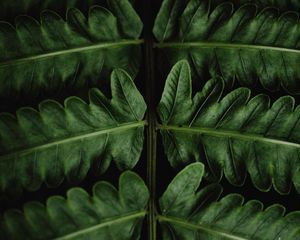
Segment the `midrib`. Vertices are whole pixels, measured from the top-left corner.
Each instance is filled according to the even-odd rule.
[[[146,122],[144,121],[138,121],[140,122],[129,123],[106,129],[95,129],[91,132],[87,132],[73,136],[71,136],[61,139],[57,139],[47,143],[38,145],[37,146],[29,147],[28,148],[15,151],[6,154],[0,155],[0,159],[6,159],[6,158],[10,159],[11,156],[16,156],[24,154],[28,152],[32,152],[40,150],[54,146],[82,139],[110,133],[127,130],[132,128],[136,128],[145,126]]]
[[[1,62],[0,63],[0,67],[4,67],[10,65],[19,64],[27,61],[31,61],[38,60],[51,57],[73,53],[80,52],[95,50],[103,48],[113,48],[128,45],[138,45],[144,42],[141,38],[136,40],[123,40],[112,42],[106,42],[88,45],[88,46],[75,47],[61,50],[53,51],[41,54],[30,56],[17,58]]]
[[[260,135],[254,135],[247,133],[242,133],[220,129],[209,128],[193,127],[184,127],[168,125],[158,125],[157,129],[162,130],[168,130],[184,132],[201,133],[219,137],[227,137],[250,141],[257,141],[275,144],[288,146],[293,147],[300,148],[300,144],[292,142],[270,138],[265,137]]]
[[[73,233],[68,234],[64,236],[59,237],[52,240],[59,240],[70,239],[75,238],[81,235],[87,234],[89,233],[110,225],[117,224],[133,219],[143,217],[146,215],[146,211],[140,211],[142,212],[133,213],[129,215],[121,216],[115,218],[90,227],[77,231]]]
[[[296,53],[300,54],[300,50],[296,49],[280,47],[276,47],[261,45],[242,44],[232,43],[211,42],[166,42],[164,43],[159,43],[155,44],[156,49],[157,48],[214,48],[235,49],[244,49],[263,50],[278,51],[283,52]]]
[[[216,229],[206,226],[200,224],[196,224],[185,221],[181,219],[159,215],[158,217],[157,217],[160,222],[167,222],[183,226],[184,227],[190,229],[195,229],[199,231],[205,232],[219,237],[224,237],[228,239],[235,240],[251,240],[247,238],[246,238],[231,234],[221,230]]]

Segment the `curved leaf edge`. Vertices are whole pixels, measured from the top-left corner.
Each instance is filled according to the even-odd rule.
[[[248,6],[254,8],[253,13],[253,18],[257,16],[263,12],[269,9],[272,9],[278,13],[278,18],[281,18],[289,14],[294,14],[296,17],[297,21],[294,22],[299,22],[299,20],[300,12],[299,12],[295,10],[286,10],[282,11],[279,7],[273,5],[265,6],[261,7],[258,3],[252,2],[246,2],[240,5],[235,5],[233,1],[232,0],[224,1],[223,0],[214,5],[212,2],[214,0],[205,0],[208,4],[207,8],[209,9],[209,10],[207,14],[208,16],[212,13],[214,9],[221,5],[230,5],[231,7],[231,12],[230,17],[237,11]],[[163,15],[162,12],[167,5],[170,0],[164,0],[162,3],[158,13],[156,17],[154,26],[153,31],[153,33],[158,42],[154,43],[154,47],[160,48],[180,44],[180,42],[172,42],[172,38],[163,38],[159,37],[159,33],[157,29],[160,19]],[[182,7],[186,8],[186,4],[182,4]],[[185,9],[181,9],[182,12]],[[176,18],[179,19],[181,18]]]
[[[5,112],[0,113],[1,127],[16,131],[24,139],[31,137],[26,135],[26,128],[11,129],[11,124],[7,125],[4,124],[12,122],[20,126],[21,116],[27,115],[37,117],[42,124],[46,125],[42,113],[44,108],[49,111],[49,105],[52,109],[61,111],[65,114],[69,105],[75,104],[87,107],[100,105],[105,110],[112,114],[107,107],[114,107],[114,113],[121,115],[122,119],[117,120],[116,124],[105,126],[97,129],[94,127],[88,131],[82,131],[77,134],[73,134],[58,138],[53,136],[51,140],[33,145],[27,145],[17,149],[9,150],[4,150],[5,144],[4,144],[0,158],[5,159],[7,157],[22,154],[32,151],[40,147],[48,147],[69,139],[75,140],[84,136],[93,135],[96,133],[100,135],[102,134],[115,133],[132,129],[144,128],[147,124],[146,120],[143,120],[147,107],[143,97],[140,93],[129,74],[122,69],[114,69],[111,75],[111,88],[112,96],[110,100],[97,88],[91,88],[88,93],[89,98],[88,102],[76,96],[72,96],[65,99],[64,104],[50,99],[45,100],[40,103],[37,109],[30,107],[23,107],[16,111],[16,114]],[[4,192],[12,196],[19,195],[25,189],[31,192],[35,191],[41,187],[41,184],[45,184],[49,188],[56,188],[67,179],[70,182],[76,182],[81,181],[83,177],[82,173],[77,172],[77,180],[69,176],[72,172],[64,172],[64,176],[60,176],[59,181],[49,183],[46,176],[43,175],[43,180],[38,180],[39,184],[31,186],[31,183],[21,181],[20,179],[16,182],[10,182],[10,179],[4,181]],[[139,153],[135,151],[136,157],[131,159],[131,162],[125,164],[118,160],[110,154],[103,153],[101,166],[97,164],[97,173],[101,175],[109,168],[112,159],[116,164],[117,168],[122,171],[132,169],[136,164],[139,159]],[[131,112],[124,112],[121,101],[117,87],[122,89],[123,97],[126,98],[130,92],[134,99],[126,99],[126,103]],[[89,171],[91,170],[94,163],[90,163]],[[0,142],[4,141],[0,134]],[[66,125],[60,127],[65,130]],[[2,134],[7,134],[5,130]],[[14,173],[9,172],[8,174],[8,175]],[[11,192],[9,188],[13,188]],[[2,177],[1,181],[5,180]],[[140,150],[142,152],[142,145]],[[128,115],[130,113],[130,119]]]
[[[191,71],[190,66],[187,60],[184,59],[177,62],[172,68],[167,78],[162,97],[157,108],[157,112],[160,119],[160,123],[158,123],[157,129],[159,129],[164,139],[163,131],[180,131],[197,132],[201,132],[202,128],[197,128],[193,129],[192,123],[188,124],[185,124],[186,119],[184,118],[183,114],[177,113],[173,120],[171,115],[174,111],[168,111],[171,112],[170,116],[166,117],[164,112],[166,109],[165,105],[166,99],[164,95],[171,86],[169,82],[173,81],[174,75],[176,71],[182,72],[183,71],[178,69],[185,69],[186,76],[177,76],[178,81],[186,81],[187,83],[185,89],[180,91],[185,92],[188,99],[180,99],[177,104],[181,104],[180,110],[186,107],[189,109],[193,109],[192,105],[198,97],[202,95],[202,92],[211,85],[217,85],[220,92],[217,102],[218,103],[227,96],[233,93],[238,92],[245,94],[245,106],[257,99],[264,99],[266,103],[266,109],[271,110],[282,102],[287,102],[290,110],[290,114],[300,112],[300,105],[295,105],[296,101],[294,97],[289,95],[279,97],[278,99],[272,102],[270,97],[266,94],[258,94],[252,97],[251,94],[251,89],[244,87],[239,87],[228,93],[225,88],[225,85],[222,77],[215,78],[208,80],[199,92],[196,92],[192,97],[192,88]],[[291,180],[288,188],[284,191],[276,186],[273,176],[270,183],[267,187],[262,187],[253,181],[252,177],[247,169],[243,177],[243,180],[239,183],[235,183],[228,179],[233,186],[240,187],[244,185],[247,177],[250,177],[256,188],[262,192],[268,192],[273,188],[281,195],[289,195],[292,189],[293,184],[299,194],[300,192],[299,184],[295,179],[296,175],[291,173]],[[300,143],[293,141],[287,141],[281,138],[266,137],[262,135],[248,133],[248,138],[256,136],[256,138],[262,139],[266,138],[273,142],[280,144],[285,144],[300,147]],[[200,159],[181,159],[184,161],[179,164],[173,161],[168,161],[173,168],[180,166],[182,167],[189,163],[200,161],[203,161]],[[213,182],[220,182],[224,176],[224,169],[222,169],[219,176],[213,174],[213,177],[206,173],[205,177]],[[241,135],[241,138],[246,133],[233,131],[232,132],[220,129],[220,131]],[[172,124],[169,124],[170,119],[176,122],[177,121],[176,125]],[[164,153],[167,155],[167,150],[164,146]],[[180,86],[180,83],[175,83],[179,86]],[[176,103],[172,106],[176,105]]]
[[[86,19],[89,19],[92,13],[95,9],[100,9],[117,18],[117,17],[113,12],[111,9],[102,6],[98,4],[94,4],[94,5],[89,6],[88,11],[86,15],[77,7],[69,7],[65,10],[65,14],[63,15],[57,13],[57,11],[50,9],[47,8],[40,11],[40,15],[39,18],[33,17],[31,15],[27,14],[18,14],[14,19],[14,23],[7,21],[4,19],[0,20],[0,24],[4,24],[7,25],[16,32],[17,32],[17,26],[19,21],[24,17],[30,19],[39,25],[43,24],[43,16],[49,14],[49,13],[54,15],[60,19],[61,19],[67,23],[69,23],[70,16],[73,12],[77,12],[82,15],[86,17]],[[133,38],[137,40],[140,36],[142,31],[142,24],[141,20],[138,15],[135,15],[139,18],[138,21],[140,22],[139,33]],[[128,36],[123,39],[131,39],[132,37],[133,36]]]
[[[88,214],[92,214],[93,217],[97,216],[100,221],[95,226],[89,225],[79,228],[74,232],[68,233],[58,237],[63,239],[68,238],[72,239],[72,237],[76,238],[77,235],[84,235],[86,231],[87,233],[115,224],[119,224],[126,220],[137,219],[142,220],[147,214],[147,205],[149,197],[149,191],[143,179],[139,175],[134,172],[127,170],[122,173],[119,178],[118,190],[110,183],[106,181],[100,181],[95,183],[92,188],[92,193],[91,195],[84,189],[80,187],[73,187],[66,192],[66,197],[59,195],[51,196],[47,199],[45,205],[38,201],[31,201],[24,204],[22,210],[13,208],[5,211],[0,217],[0,226],[1,234],[0,239],[9,239],[10,234],[17,234],[18,237],[22,236],[22,231],[36,233],[44,229],[37,229],[42,226],[45,227],[47,226],[51,231],[55,232],[55,225],[53,222],[56,221],[59,214],[69,214],[63,210],[55,215],[50,216],[51,208],[54,210],[54,205],[58,203],[62,204],[74,214],[76,209],[78,212],[78,216],[79,218],[82,210],[74,208],[76,203],[77,204],[84,206],[85,202],[74,202],[75,198],[80,195],[90,201],[86,209]],[[125,208],[129,207],[127,212],[125,214],[106,217],[102,218],[103,217],[96,212],[96,209],[89,209],[90,204],[97,202],[96,198],[101,197],[99,190],[108,189],[114,193],[118,193],[118,198],[121,205]],[[130,196],[129,191],[133,189],[127,187],[129,179],[133,185],[136,185],[140,195],[131,196],[130,198],[140,198],[141,201],[134,202],[128,202],[134,199],[126,199],[126,194]],[[104,195],[101,201],[110,201]],[[39,226],[35,226],[35,222],[40,218]],[[71,222],[76,222],[76,220],[68,217]],[[39,215],[42,211],[47,216]],[[60,227],[63,228],[63,225],[56,225],[56,227]],[[25,239],[31,239],[27,234]],[[13,218],[16,214],[19,218]],[[15,226],[19,226],[20,228],[15,229]],[[76,218],[76,214],[71,216]],[[56,233],[60,232],[56,228]],[[94,211],[94,213],[88,212],[90,211]],[[107,197],[111,197],[109,194]]]
[[[196,215],[198,211],[204,211],[213,204],[222,204],[222,202],[233,202],[227,199],[234,199],[234,202],[238,203],[236,209],[241,209],[246,205],[256,205],[256,210],[255,214],[258,215],[273,209],[277,209],[280,213],[277,222],[280,217],[283,221],[287,221],[292,224],[294,228],[292,234],[298,234],[300,237],[300,228],[295,221],[300,222],[300,210],[286,213],[286,209],[283,205],[275,203],[267,207],[260,201],[254,199],[245,201],[245,198],[240,194],[234,193],[228,194],[225,196],[221,196],[223,189],[219,184],[211,184],[203,188],[199,188],[203,174],[204,166],[202,163],[191,163],[179,172],[171,182],[166,190],[160,198],[160,208],[162,213],[158,214],[157,218],[160,223],[166,238],[169,239],[169,235],[175,237],[174,233],[172,229],[172,224],[191,230],[198,230],[207,234],[217,235],[231,239],[244,239],[240,234],[235,235],[228,231],[224,231],[222,228],[213,226],[215,222],[210,222],[209,224],[193,222],[192,218]],[[183,185],[185,185],[186,179],[184,175],[194,175],[196,183],[196,188],[192,191],[190,193],[195,200],[193,205],[188,211],[182,210],[182,206],[186,205],[190,205],[190,198],[182,199],[178,200],[183,202],[169,215],[163,210],[164,207],[162,203],[166,201],[164,198],[168,198],[168,193],[169,189],[177,189],[177,192],[184,191]],[[178,182],[181,182],[181,188],[178,188]],[[197,199],[197,197],[203,195],[202,198]],[[237,222],[237,224],[241,224],[243,222]],[[182,211],[186,211],[183,214]],[[206,219],[202,219],[202,221]]]

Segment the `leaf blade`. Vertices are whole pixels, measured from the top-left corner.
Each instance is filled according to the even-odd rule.
[[[117,237],[121,239],[130,239],[135,231],[140,236],[141,228],[136,222],[141,222],[146,214],[146,208],[149,196],[148,190],[142,179],[134,173],[127,171],[121,175],[120,179],[119,192],[109,183],[105,182],[99,182],[94,185],[92,197],[81,188],[73,188],[67,192],[67,198],[56,196],[48,198],[46,206],[37,202],[30,202],[25,204],[23,212],[12,210],[6,211],[1,222],[3,233],[8,235],[10,239],[21,239],[25,236],[28,239],[35,239],[37,233],[44,239],[83,239],[87,237],[94,239],[101,237]],[[139,199],[140,205],[128,205],[127,202],[122,202],[122,199],[133,192],[122,192],[121,187],[122,181],[127,178],[131,179],[132,187],[136,189],[138,194],[134,198]],[[105,210],[107,205],[111,204],[117,210],[113,213],[109,213]],[[101,197],[102,191],[105,187],[108,195],[105,198]],[[19,222],[21,227],[17,230],[11,227]],[[13,214],[18,214],[18,218],[10,217]],[[120,226],[124,231],[119,232]],[[43,227],[46,227],[46,231],[43,231]],[[113,195],[116,195],[113,201]],[[115,231],[110,231],[111,228]],[[28,234],[24,235],[25,231]]]
[[[27,16],[17,17],[16,28],[5,22],[0,23],[0,48],[3,53],[0,58],[0,67],[1,79],[0,98],[4,100],[10,99],[16,106],[22,97],[29,102],[35,100],[47,97],[61,96],[67,88],[73,94],[80,89],[99,86],[99,84],[108,84],[104,81],[110,74],[114,68],[124,68],[132,77],[136,76],[140,63],[141,52],[140,45],[143,41],[138,39],[139,35],[129,38],[120,32],[118,20],[119,16],[112,14],[109,10],[99,6],[92,6],[87,19],[77,8],[68,9],[66,21],[56,13],[49,10],[45,11],[41,14],[41,22]],[[136,21],[140,21],[138,15],[131,15]],[[122,23],[127,22],[123,19]]]
[[[219,200],[220,192],[216,186],[207,186],[206,188],[198,190],[199,185],[193,191],[193,203],[191,209],[182,213],[182,208],[180,205],[170,214],[162,212],[158,217],[159,221],[162,226],[163,239],[172,239],[176,238],[181,239],[228,239],[237,240],[260,239],[262,234],[264,239],[275,239],[283,237],[287,239],[297,239],[300,235],[299,223],[300,219],[300,212],[293,212],[285,215],[285,210],[283,206],[276,204],[264,209],[263,204],[256,200],[251,200],[244,204],[244,198],[238,194],[230,194],[220,199]],[[185,178],[180,179],[182,189],[177,191],[184,191]],[[186,199],[181,205],[190,205],[190,199]],[[186,168],[176,176],[177,180],[182,173],[186,171]],[[215,191],[215,195],[211,198],[208,195]],[[197,168],[191,164],[188,168]],[[195,169],[195,172],[199,171]]]
[[[8,114],[1,114],[0,120],[1,172],[1,191],[10,190],[11,183],[33,191],[39,188],[42,181],[51,186],[58,186],[66,176],[69,181],[80,181],[86,176],[87,172],[98,158],[102,160],[100,166],[101,172],[106,171],[112,158],[120,169],[131,169],[137,162],[142,150],[144,137],[143,132],[145,123],[143,119],[146,109],[145,102],[129,75],[121,72],[117,81],[120,81],[128,87],[124,88],[119,84],[112,88],[112,100],[107,99],[98,89],[90,89],[90,103],[88,104],[79,98],[71,97],[66,100],[64,107],[52,100],[41,103],[38,111],[30,108],[25,108],[18,110],[16,118]],[[117,97],[117,94],[126,95],[130,92],[135,105],[136,115],[129,111],[130,107],[128,103]],[[122,151],[130,146],[133,151]],[[111,84],[115,84],[116,79],[112,79]],[[116,71],[111,76],[114,78]]]
[[[272,185],[280,194],[286,194],[290,191],[292,183],[299,190],[296,174],[299,163],[299,157],[298,152],[300,147],[299,139],[291,136],[299,126],[299,107],[294,107],[294,98],[289,96],[281,97],[270,106],[270,98],[265,95],[258,95],[250,100],[250,90],[245,88],[237,88],[221,98],[223,90],[222,79],[213,79],[208,81],[201,91],[197,93],[193,99],[193,106],[188,108],[177,107],[174,116],[180,115],[180,119],[172,118],[168,123],[164,119],[164,115],[158,110],[162,123],[158,128],[163,136],[164,148],[172,167],[183,166],[190,162],[197,161],[205,162],[208,167],[208,178],[215,181],[219,181],[224,173],[229,182],[238,186],[243,185],[247,171],[255,186],[262,191],[268,191]],[[191,101],[191,96],[182,95],[183,99],[179,101],[173,98],[173,102],[168,102],[162,97],[161,104],[174,104],[180,106],[180,102]],[[190,75],[185,78],[178,78],[183,89],[191,88]],[[165,89],[164,94],[173,89]]]
[[[179,60],[183,58],[187,59],[192,67],[192,74],[204,79],[207,75],[207,69],[212,77],[222,76],[228,89],[237,81],[241,86],[254,87],[257,78],[261,85],[270,92],[274,92],[282,89],[291,94],[299,94],[298,81],[299,73],[293,62],[298,62],[299,55],[298,42],[298,17],[296,13],[290,12],[286,12],[279,15],[277,10],[272,8],[265,8],[256,13],[257,7],[252,4],[245,4],[232,11],[232,3],[222,3],[214,7],[209,1],[199,2],[195,0],[190,2],[183,10],[180,20],[182,23],[179,27],[179,33],[175,32],[173,37],[166,41],[161,42],[155,45],[167,56],[170,65],[174,65]],[[187,21],[191,23],[187,27],[185,23]],[[196,13],[191,12],[191,9],[195,9]],[[203,14],[196,14],[201,11]]]

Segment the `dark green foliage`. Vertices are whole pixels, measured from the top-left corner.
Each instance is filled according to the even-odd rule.
[[[93,194],[91,197],[84,189],[78,188],[73,188],[67,192],[67,199],[60,196],[52,196],[47,201],[46,206],[38,202],[29,202],[24,205],[23,212],[16,210],[10,210],[5,213],[0,224],[0,239],[6,240],[9,239],[19,240],[36,239],[77,239],[118,239],[122,240],[135,239],[140,239],[141,225],[146,212],[149,195],[148,189],[142,179],[133,172],[127,171],[122,174],[119,180],[119,191],[116,190],[114,186],[107,182],[102,181],[95,184],[93,188]]]
[[[112,99],[108,99],[97,89],[91,89],[89,93],[90,104],[77,97],[71,97],[65,100],[64,107],[55,101],[47,100],[39,104],[39,111],[29,108],[22,108],[17,111],[17,117],[6,113],[0,114],[0,186],[1,191],[17,192],[22,188],[32,191],[37,190],[43,182],[52,187],[58,186],[65,177],[71,182],[80,182],[86,175],[91,166],[100,173],[106,171],[112,158],[120,170],[133,168],[139,159],[143,146],[144,116],[146,105],[143,98],[138,91],[129,75],[121,70],[115,70],[112,74],[111,81]]]
[[[224,96],[223,91],[224,85],[222,79],[213,79],[207,82],[201,91],[192,96],[191,77],[189,65],[186,61],[181,61],[174,66],[168,77],[162,98],[158,107],[159,114],[162,124],[159,128],[162,134],[166,154],[173,167],[186,164],[192,161],[201,161],[206,163],[209,177],[215,181],[220,180],[224,171],[226,178],[234,185],[242,185],[248,172],[255,186],[263,191],[268,191],[273,183],[276,190],[284,195],[290,191],[291,181],[300,194],[300,157],[300,140],[298,132],[300,131],[300,107],[294,108],[294,99],[289,96],[283,96],[271,105],[269,97],[263,94],[250,98],[250,90],[246,88],[238,88]]]
[[[300,200],[300,111],[299,103],[300,89],[299,0],[69,0],[0,0],[0,240],[54,239],[85,240],[203,240],[300,240],[300,212],[293,212],[298,207],[292,203]],[[116,176],[120,176],[118,191],[112,184],[116,185]],[[221,198],[222,188],[219,183],[223,184],[226,193]],[[157,118],[155,109],[161,95]],[[291,213],[285,214],[285,208],[277,202],[286,206]],[[264,209],[262,202],[272,206]],[[166,81],[165,77],[173,66]],[[166,189],[166,182],[171,182]]]
[[[8,22],[0,22],[0,100],[19,103],[23,98],[34,100],[41,97],[45,98],[57,95],[67,89],[71,93],[82,88],[103,86],[114,68],[121,68],[126,70],[134,79],[138,71],[141,57],[140,45],[142,41],[138,39],[141,33],[142,27],[141,21],[127,1],[110,1],[111,7],[114,13],[100,6],[94,6],[90,8],[88,16],[83,15],[81,11],[75,8],[68,9],[65,20],[53,11],[46,10],[41,13],[41,23],[29,16],[19,16],[16,20],[16,29]]]
[[[207,72],[213,77],[222,76],[228,88],[236,81],[242,86],[253,87],[258,80],[263,87],[271,92],[278,91],[282,88],[289,93],[300,94],[300,71],[298,66],[300,62],[299,35],[299,29],[298,14],[294,12],[287,12],[280,14],[275,8],[266,8],[259,10],[254,4],[247,4],[235,9],[233,3],[225,2],[213,7],[210,0],[191,0],[173,24],[169,24],[163,17],[169,14],[163,7],[158,15],[154,29],[154,34],[159,42],[156,46],[162,49],[171,66],[181,59],[187,59],[192,67],[193,74],[201,79],[207,78]],[[165,39],[161,34],[163,28],[168,28],[168,34]]]
[[[162,214],[158,218],[162,226],[164,240],[171,240],[175,239],[186,240],[198,240],[202,239],[217,240],[221,239],[244,240],[252,239],[259,240],[272,240],[276,239],[293,240],[299,239],[300,235],[300,212],[293,212],[285,215],[285,210],[283,206],[276,204],[264,209],[263,205],[260,201],[252,200],[245,203],[243,197],[237,194],[230,194],[218,200],[221,190],[220,186],[216,185],[210,185],[204,188],[198,190],[203,173],[203,164],[196,163],[190,165],[180,172],[170,184],[164,194],[160,199],[160,206],[162,210]]]
[[[113,5],[125,6],[127,11],[129,8],[133,9],[130,4],[134,5],[135,0],[116,0],[118,1],[112,0],[59,0],[61,1],[53,0],[12,0],[8,1],[0,1],[0,20],[8,20],[12,22],[16,16],[21,15],[39,16],[40,12],[44,10],[49,9],[59,13],[63,15],[69,8],[76,8],[80,9],[85,12],[88,12],[89,8],[94,5],[99,5],[107,8]],[[126,14],[131,14],[131,18],[137,17],[135,16],[137,15],[130,10]],[[117,12],[115,8],[112,8],[113,13]]]

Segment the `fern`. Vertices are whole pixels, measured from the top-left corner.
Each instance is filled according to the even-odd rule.
[[[211,5],[211,1],[203,0],[191,0],[177,19],[177,23],[169,24],[162,16],[169,14],[162,8],[156,20],[154,31],[155,36],[161,42],[155,46],[162,49],[171,65],[175,64],[179,59],[187,59],[193,67],[193,74],[205,79],[208,71],[211,77],[222,76],[228,87],[232,86],[236,79],[242,86],[253,87],[258,79],[262,86],[266,89],[272,92],[280,90],[281,87],[288,92],[294,94],[300,94],[299,82],[300,74],[297,64],[299,61],[299,31],[298,14],[294,12],[286,12],[279,15],[278,10],[271,8],[266,8],[257,12],[257,7],[251,4],[247,4],[234,10],[232,3],[228,2],[220,4],[214,8]],[[161,28],[168,27],[169,34],[163,37]]]
[[[131,240],[135,239],[190,240],[204,239],[209,240],[300,240],[300,214],[291,203],[300,199],[300,120],[299,96],[285,96],[286,92],[295,95],[300,94],[299,45],[299,13],[290,10],[300,11],[299,0],[162,0],[158,1],[112,0],[2,0],[0,7],[0,240],[36,239]],[[285,214],[284,206],[276,204],[264,209],[264,204],[284,203],[291,213]],[[116,181],[115,176],[120,176],[118,191],[113,185]],[[161,2],[154,24],[153,13]],[[224,184],[226,194],[222,195],[220,183]],[[235,192],[243,192],[244,198]],[[174,66],[166,79],[165,75]],[[164,186],[171,182],[163,193]]]
[[[300,212],[293,212],[285,215],[285,210],[283,206],[276,204],[269,207],[263,210],[263,205],[260,201],[252,200],[245,203],[243,197],[237,194],[230,194],[217,201],[219,197],[221,190],[218,185],[210,185],[202,189],[198,190],[203,173],[203,165],[199,163],[195,163],[190,165],[180,172],[170,184],[160,200],[160,206],[162,210],[162,215],[158,216],[159,220],[162,225],[163,235],[163,240],[176,239],[189,239],[187,240],[206,239],[212,240],[219,239],[245,240],[252,239],[257,239],[272,240],[277,239],[292,240],[299,239],[300,235]]]
[[[100,5],[106,7],[111,3],[125,6],[127,11],[128,12],[124,13],[131,17],[136,17],[132,12],[133,8],[129,4],[130,1],[133,5],[135,0],[126,1],[128,0],[118,0],[120,1],[110,0],[109,1],[103,0],[62,0],[58,2],[54,0],[12,0],[10,1],[0,1],[0,20],[4,19],[5,20],[9,20],[13,21],[13,18],[19,15],[30,15],[39,16],[38,14],[42,11],[46,9],[50,9],[59,13],[65,13],[68,8],[78,8],[87,11],[90,6],[96,5]],[[131,16],[129,14],[131,13]]]
[[[119,192],[110,184],[106,182],[96,183],[93,188],[93,194],[91,198],[83,189],[75,188],[68,191],[67,199],[57,196],[50,197],[45,206],[37,202],[30,202],[24,205],[23,212],[14,209],[5,212],[0,223],[1,233],[0,239],[87,239],[140,239],[141,224],[144,217],[147,213],[146,208],[149,197],[148,189],[140,177],[132,172],[128,171],[122,174],[119,181]],[[300,212],[292,212],[286,215],[284,207],[277,204],[270,206],[264,210],[261,202],[254,200],[244,203],[243,196],[236,194],[230,194],[218,200],[223,189],[218,185],[214,184],[198,189],[204,172],[204,166],[200,163],[194,163],[183,169],[171,182],[159,201],[161,213],[156,216],[161,224],[163,239],[234,239],[238,240],[257,239],[279,239],[294,240],[300,237]]]
[[[278,10],[284,11],[288,10],[295,11],[299,12],[300,8],[300,4],[299,0],[251,0],[253,1],[247,0],[233,0],[232,2],[237,6],[248,3],[256,4],[259,8],[270,7],[274,7],[278,8]],[[212,0],[213,3],[216,4],[223,2],[225,2],[221,0]]]
[[[99,182],[94,185],[92,198],[84,189],[78,188],[73,188],[68,191],[66,199],[60,196],[53,196],[48,199],[45,206],[38,202],[30,202],[24,205],[24,211],[21,212],[15,209],[5,212],[0,227],[1,234],[0,239],[6,240],[11,239],[17,240],[38,239],[118,239],[122,240],[133,239],[139,239],[141,230],[142,221],[146,213],[146,208],[149,196],[148,190],[145,184],[141,178],[132,172],[128,171],[122,174],[119,180],[119,191],[116,190],[114,186],[107,182]]]
[[[195,1],[187,0],[163,0],[155,21],[153,32],[156,38],[161,42],[163,42],[175,38],[178,33],[178,26],[183,12],[187,7],[187,5],[193,5],[197,4],[200,6],[205,2],[210,5],[211,8],[214,8],[220,4],[227,2],[227,5],[229,1],[219,0],[199,0]],[[263,9],[265,7],[275,7],[282,11],[287,10],[300,11],[300,4],[299,0],[232,0],[232,2],[236,8],[248,3],[255,4],[259,9]],[[191,17],[197,18],[196,14]],[[230,13],[223,12],[225,15]],[[200,12],[200,8],[198,11]]]
[[[0,22],[0,98],[1,102],[10,100],[17,103],[23,98],[34,100],[40,97],[50,97],[54,95],[61,95],[63,90],[67,89],[71,93],[84,87],[93,87],[102,85],[114,68],[122,68],[135,78],[137,73],[141,56],[139,45],[142,41],[138,39],[142,29],[142,24],[139,18],[127,1],[110,1],[111,9],[115,11],[115,16],[109,10],[99,6],[90,7],[88,19],[76,8],[69,9],[66,15],[67,21],[63,20],[58,14],[49,10],[43,11],[41,15],[41,23],[27,15],[16,18],[16,28],[6,22]]]
[[[112,100],[107,99],[98,89],[91,89],[89,93],[90,103],[88,104],[76,96],[66,99],[64,107],[52,100],[46,100],[39,105],[39,112],[31,108],[22,108],[17,111],[16,117],[6,113],[0,114],[0,182],[1,190],[17,192],[22,188],[32,191],[37,190],[43,182],[52,187],[59,185],[66,176],[69,181],[77,182],[83,180],[91,166],[101,172],[105,172],[113,158],[120,170],[134,167],[138,160],[143,146],[143,129],[145,124],[142,120],[146,109],[145,102],[128,74],[121,70],[115,70],[112,74],[111,80]]]
[[[181,61],[175,65],[168,77],[162,98],[158,110],[162,123],[159,128],[162,134],[166,154],[172,166],[182,165],[190,161],[204,161],[203,154],[210,173],[210,177],[216,181],[220,180],[223,170],[227,179],[234,185],[243,185],[247,171],[255,186],[263,191],[268,191],[272,184],[278,192],[287,194],[291,189],[291,180],[300,194],[299,169],[299,160],[300,141],[298,133],[300,126],[299,122],[300,116],[300,107],[294,108],[294,99],[289,96],[281,97],[270,106],[270,100],[268,96],[262,94],[250,99],[250,90],[246,88],[239,88],[222,97],[224,85],[220,79],[213,79],[207,82],[203,89],[192,98],[191,78],[189,64],[185,61]]]

